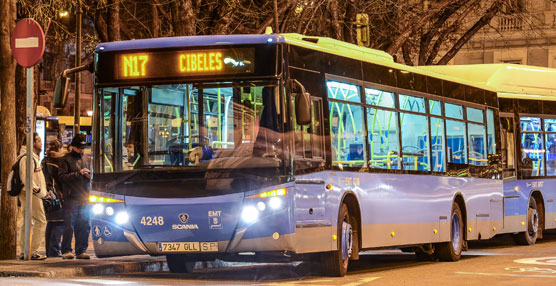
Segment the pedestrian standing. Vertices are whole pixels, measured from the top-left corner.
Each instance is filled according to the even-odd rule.
[[[64,201],[64,232],[62,246],[63,259],[71,259],[75,258],[82,259],[91,259],[86,252],[88,246],[88,240],[90,232],[90,224],[89,226],[90,212],[88,206],[88,200],[91,176],[88,167],[90,162],[89,158],[84,158],[84,150],[86,146],[86,137],[82,134],[78,134],[71,140],[71,151],[60,160],[59,171],[59,179],[62,185]],[[75,256],[72,252],[72,233],[75,238]]]
[[[65,153],[61,153],[62,143],[56,139],[50,142],[47,149],[47,155],[44,160],[43,158],[42,167],[45,177],[48,195],[43,199],[47,222],[47,225],[45,234],[46,250],[47,257],[58,257],[62,256],[61,249],[62,236],[64,231],[64,215],[62,207],[63,198],[62,195],[62,189],[58,179],[59,161]]]
[[[37,252],[42,240],[46,223],[45,211],[44,210],[42,200],[47,194],[47,190],[44,175],[40,163],[40,154],[42,147],[42,140],[35,131],[33,145],[33,165],[34,171],[31,178],[31,189],[33,193],[31,200],[32,209],[31,214],[31,238],[29,251],[32,260],[42,260],[47,258]],[[18,198],[21,203],[22,213],[22,219],[19,238],[20,250],[20,259],[24,259],[25,237],[26,193],[24,186]],[[22,182],[25,183],[27,172],[26,147],[24,143],[20,150],[19,163],[19,175]]]

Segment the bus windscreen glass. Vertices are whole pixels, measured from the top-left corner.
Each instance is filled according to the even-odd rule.
[[[273,167],[277,166],[282,143],[275,98],[278,89],[275,83],[256,82],[241,86],[234,86],[230,83],[155,85],[147,87],[132,86],[120,88],[102,88],[100,142],[101,172],[112,172],[153,167],[174,166],[211,168],[241,167],[250,168]],[[114,150],[113,144],[121,145],[120,151]],[[121,113],[113,111],[120,109]]]

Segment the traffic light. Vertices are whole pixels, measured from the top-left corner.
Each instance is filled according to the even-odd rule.
[[[369,46],[370,42],[370,35],[369,20],[369,16],[366,14],[357,14],[356,16],[356,20],[355,25],[356,23],[357,41],[357,45],[362,46]]]

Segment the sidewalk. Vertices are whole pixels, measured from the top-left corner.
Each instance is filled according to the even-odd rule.
[[[122,273],[141,272],[153,272],[168,271],[164,256],[158,257],[153,257],[146,255],[139,255],[123,257],[104,258],[100,259],[92,255],[90,260],[79,260],[75,259],[69,260],[64,260],[61,258],[50,258],[40,261],[32,261],[10,260],[0,261],[0,277],[18,276],[21,277],[34,277],[57,278],[81,276],[89,276],[106,275]]]
[[[153,272],[168,271],[165,258],[164,256],[152,257],[148,255],[140,255],[119,257],[105,258],[100,259],[95,256],[93,248],[92,238],[89,235],[89,247],[86,253],[92,256],[90,260],[73,259],[69,260],[64,260],[60,257],[56,258],[49,258],[39,261],[33,260],[29,261],[15,260],[0,260],[0,277],[7,277],[11,276],[24,277],[32,277],[59,278],[81,276],[87,276],[106,275],[122,273],[139,272]],[[45,242],[43,237],[38,252],[45,255]],[[18,215],[18,227],[21,221],[21,215]],[[19,244],[18,242],[16,253],[20,254]]]

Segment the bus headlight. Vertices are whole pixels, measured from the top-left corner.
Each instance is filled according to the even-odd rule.
[[[120,212],[116,215],[115,220],[117,224],[124,224],[128,222],[129,218],[128,214],[124,211],[125,212]]]
[[[101,204],[95,204],[92,209],[93,213],[96,215],[98,215],[102,213],[104,209],[103,205]]]
[[[254,222],[258,219],[259,213],[259,211],[253,206],[247,206],[243,208],[242,214],[242,218],[246,223],[250,223]]]
[[[106,207],[105,210],[105,214],[108,216],[112,216],[114,214],[114,210],[113,208],[109,206],[110,207]]]
[[[270,208],[275,210],[280,208],[282,204],[282,202],[281,198],[277,197],[273,197],[269,200],[269,204]]]

